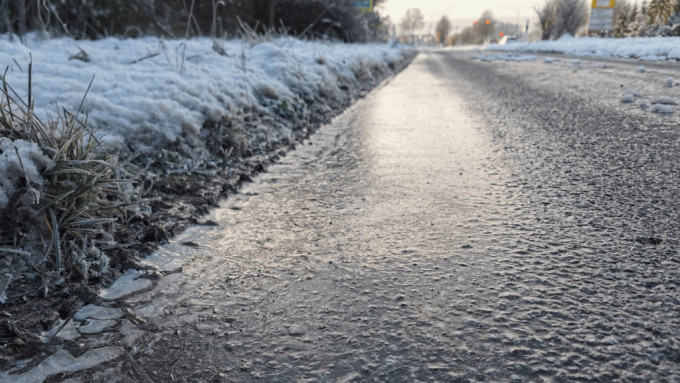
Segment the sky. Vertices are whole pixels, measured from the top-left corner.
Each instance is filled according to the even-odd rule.
[[[534,20],[535,14],[533,7],[543,5],[543,0],[422,0],[418,1],[408,0],[386,0],[388,1],[377,10],[383,15],[389,15],[392,21],[398,24],[409,8],[419,8],[425,16],[425,22],[435,24],[443,16],[447,16],[455,27],[465,27],[474,20],[478,19],[485,10],[490,10],[495,18],[508,22],[523,25],[529,19]]]

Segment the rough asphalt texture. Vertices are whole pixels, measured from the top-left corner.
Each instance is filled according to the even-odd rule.
[[[677,70],[677,64],[662,65],[636,75],[637,63],[619,62],[604,67],[591,60],[574,63],[559,57],[552,65],[543,62],[481,63],[468,53],[424,52],[409,68],[313,136],[306,144],[280,161],[209,216],[220,226],[194,228],[171,244],[176,252],[181,240],[200,245],[185,247],[196,256],[179,272],[160,277],[155,288],[117,303],[142,320],[123,320],[124,331],[78,338],[81,349],[118,344],[125,346],[125,357],[91,370],[57,378],[86,382],[241,382],[572,381],[675,381],[680,379],[680,256],[678,252],[680,176],[680,125],[677,115],[658,115],[619,101],[628,87],[635,87],[647,97],[678,96],[678,88],[663,88],[663,80]]]

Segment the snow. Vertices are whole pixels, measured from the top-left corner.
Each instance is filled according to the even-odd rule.
[[[10,199],[21,185],[25,185],[26,178],[31,184],[26,186],[33,187],[33,196],[39,201],[39,194],[38,190],[45,182],[41,174],[51,166],[51,160],[42,151],[37,144],[19,139],[12,141],[10,138],[0,137],[0,209],[5,209],[9,206]],[[28,207],[31,203],[37,201],[31,201],[23,207]]]
[[[407,47],[401,45],[373,44],[354,45],[316,41],[306,41],[285,37],[250,44],[240,40],[227,40],[219,42],[228,56],[218,54],[213,48],[213,39],[169,40],[154,38],[126,39],[109,38],[95,41],[77,41],[67,38],[41,40],[35,35],[30,36],[26,45],[10,42],[7,36],[0,35],[0,66],[9,68],[7,80],[21,96],[27,96],[28,62],[33,61],[33,91],[36,114],[43,120],[63,107],[76,112],[92,80],[92,86],[84,101],[82,112],[87,114],[90,126],[100,131],[105,144],[125,152],[152,153],[170,144],[185,140],[185,135],[198,136],[206,120],[216,121],[230,113],[247,110],[273,114],[277,106],[285,100],[290,104],[309,95],[341,93],[336,83],[340,79],[356,83],[355,73],[365,73],[367,66],[385,67],[404,58]],[[90,62],[70,58],[81,50],[87,53]]]
[[[558,53],[581,56],[608,58],[634,58],[644,61],[653,61],[676,60],[680,59],[680,37],[652,37],[648,38],[636,37],[616,39],[610,38],[595,38],[585,37],[577,38],[569,36],[557,40],[507,44],[503,45],[488,45],[485,50],[516,52],[529,52]],[[641,67],[643,72],[645,67]]]
[[[508,62],[536,61],[537,56],[533,55],[521,55],[513,53],[508,54],[486,55],[477,55],[473,56],[473,59],[478,59],[483,62],[493,62],[495,61]]]

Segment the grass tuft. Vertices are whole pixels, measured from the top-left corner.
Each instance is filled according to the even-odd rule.
[[[4,189],[12,191],[8,197],[10,201],[25,201],[21,203],[9,203],[1,213],[0,234],[0,251],[16,258],[0,267],[14,266],[15,272],[17,268],[40,270],[43,275],[52,275],[55,281],[61,278],[84,280],[101,275],[108,268],[108,256],[99,249],[114,246],[114,234],[117,223],[125,219],[126,209],[133,204],[129,194],[131,176],[119,162],[118,155],[104,147],[93,130],[87,127],[87,117],[82,115],[82,102],[77,112],[73,113],[64,109],[57,118],[49,118],[47,122],[41,121],[34,113],[31,85],[32,64],[29,64],[28,98],[23,100],[6,80],[7,69],[0,79],[0,140],[10,140],[14,143],[25,141],[36,144],[50,162],[39,168],[41,183],[29,180],[23,158],[15,148],[24,177],[15,182],[17,187]]]

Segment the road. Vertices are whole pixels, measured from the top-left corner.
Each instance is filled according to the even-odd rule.
[[[126,357],[93,370],[70,375],[73,381],[237,382],[614,381],[677,381],[680,377],[680,256],[677,249],[680,230],[680,120],[677,115],[660,115],[619,101],[627,89],[635,89],[649,98],[680,95],[679,87],[664,88],[662,83],[678,69],[678,63],[656,64],[644,73],[635,72],[640,63],[584,60],[556,56],[554,60],[480,62],[475,52],[423,51],[409,68],[341,115],[211,213],[217,227],[194,227],[168,247],[169,252],[191,252],[195,256],[178,272],[159,277],[153,290],[119,301],[147,323],[125,323],[126,332],[86,337],[91,345],[124,344]],[[199,245],[181,247],[187,240]]]

